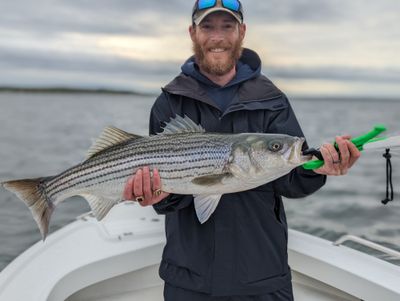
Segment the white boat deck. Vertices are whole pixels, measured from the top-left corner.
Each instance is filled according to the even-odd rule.
[[[50,235],[45,242],[39,242],[22,254],[0,273],[0,301],[18,300],[43,301],[89,301],[162,300],[162,281],[158,276],[158,266],[165,241],[163,217],[155,214],[152,208],[143,208],[131,203],[117,205],[101,223],[90,216],[83,217]],[[400,267],[362,253],[344,246],[336,246],[331,242],[289,229],[289,263],[292,269],[294,292],[296,301],[372,300],[393,301],[400,301]]]

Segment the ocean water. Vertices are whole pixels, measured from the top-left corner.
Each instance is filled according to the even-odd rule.
[[[86,151],[91,146],[91,138],[96,138],[105,126],[112,125],[133,133],[146,135],[149,112],[155,97],[123,95],[91,94],[24,94],[2,93],[0,97],[0,181],[12,179],[36,177],[56,174],[84,159]],[[385,162],[381,152],[365,152],[346,177],[329,177],[326,185],[313,195],[302,199],[285,199],[284,203],[288,219],[289,227],[319,236],[332,241],[345,234],[352,234],[371,240],[400,251],[400,153],[395,152],[392,159],[395,200],[386,206],[380,204],[386,193]],[[370,130],[375,123],[383,123],[389,128],[388,135],[400,135],[400,101],[377,100],[317,99],[292,99],[291,102],[310,146],[316,147],[325,142],[330,142],[338,134],[360,135]],[[40,239],[40,234],[28,208],[12,194],[0,188],[0,270],[27,248]],[[85,200],[76,196],[60,204],[52,216],[50,233],[71,222],[77,216],[90,210]],[[400,261],[354,244],[353,246],[399,265]]]

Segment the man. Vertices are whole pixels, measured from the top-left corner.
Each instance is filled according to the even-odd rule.
[[[200,224],[196,216],[192,195],[172,195],[162,192],[162,184],[157,170],[151,171],[145,167],[128,180],[124,194],[125,199],[135,199],[143,206],[153,205],[158,214],[166,214],[166,235],[167,239],[159,272],[165,283],[164,294],[165,300],[263,300],[293,300],[290,269],[287,262],[287,224],[281,196],[292,198],[304,197],[314,192],[324,185],[327,175],[345,174],[361,154],[345,135],[336,138],[339,148],[340,156],[332,145],[325,144],[320,148],[326,164],[316,171],[306,171],[300,166],[287,175],[263,186],[244,192],[224,195],[214,213],[206,223]],[[236,0],[198,0],[194,5],[189,33],[193,43],[194,56],[188,59],[182,67],[182,73],[166,86],[152,107],[150,119],[150,135],[162,131],[162,125],[176,115],[187,116],[210,132],[240,133],[245,132],[282,133],[296,136],[304,136],[286,96],[260,73],[262,65],[257,54],[250,49],[241,49],[247,26],[243,23],[243,11],[241,3]]]

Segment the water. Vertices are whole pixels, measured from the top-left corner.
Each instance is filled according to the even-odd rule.
[[[91,138],[96,138],[105,126],[112,125],[130,132],[146,135],[148,117],[154,97],[137,96],[54,94],[10,94],[2,93],[0,97],[0,181],[11,179],[35,177],[55,174],[83,160],[86,150],[91,146]],[[331,240],[348,233],[363,237],[400,251],[400,201],[395,201],[384,207],[379,201],[385,196],[385,162],[379,152],[363,153],[363,156],[346,177],[330,177],[327,184],[320,191],[304,199],[285,199],[285,206],[288,218],[289,227]],[[292,99],[292,104],[310,145],[317,146],[324,142],[331,141],[335,135],[347,133],[355,135],[360,135],[370,130],[374,123],[383,123],[393,130],[388,133],[394,135],[400,135],[400,102],[391,101],[301,100]],[[0,270],[19,254],[41,238],[37,227],[25,205],[9,192],[0,188]],[[83,199],[76,197],[60,204],[52,217],[50,233],[70,222],[77,216],[91,209]],[[399,198],[400,152],[393,160],[395,197]],[[400,264],[399,261],[377,254],[384,259]],[[372,250],[364,250],[374,254]]]

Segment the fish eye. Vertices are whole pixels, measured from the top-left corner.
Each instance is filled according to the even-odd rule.
[[[269,143],[269,150],[273,152],[277,152],[281,150],[283,146],[282,143],[281,143],[277,141],[273,141]]]

